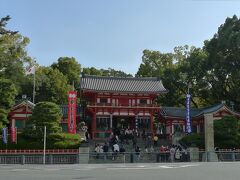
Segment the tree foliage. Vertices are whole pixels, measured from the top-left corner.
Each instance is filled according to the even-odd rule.
[[[189,84],[193,85],[189,92],[193,95],[191,100],[193,107],[199,107],[221,102],[222,100],[226,100],[228,105],[232,102],[235,104],[235,109],[240,110],[240,96],[238,92],[240,91],[240,70],[240,21],[236,15],[231,18],[227,18],[224,24],[219,27],[218,31],[213,38],[205,42],[204,48],[189,47],[187,46],[177,46],[172,53],[162,53],[158,51],[143,50],[142,62],[136,75],[144,77],[149,76],[159,77],[162,80],[163,84],[169,92],[166,96],[162,96],[158,98],[158,102],[164,105],[173,106],[181,106],[185,105],[185,97]]]
[[[214,132],[215,146],[222,148],[233,148],[240,147],[240,124],[239,120],[234,117],[233,117],[227,116],[229,117],[225,117],[220,120],[218,120],[214,121]]]
[[[17,33],[17,31],[15,31],[7,30],[6,27],[7,23],[11,18],[8,14],[7,16],[0,19],[0,35],[11,34],[12,35]]]
[[[199,99],[201,99],[201,93],[198,93],[200,89],[204,89],[205,85],[204,83],[198,84],[200,87],[197,86],[197,81],[202,79],[204,73],[202,69],[205,61],[206,56],[202,49],[193,47],[184,46],[182,47],[180,46],[175,48],[173,53],[162,53],[158,51],[154,51],[146,50],[143,51],[142,62],[136,75],[142,77],[158,77],[162,80],[163,84],[168,91],[167,94],[158,98],[158,103],[168,106],[185,106],[185,97],[187,93],[187,88],[189,83],[193,84],[193,88],[190,93],[194,95],[191,101],[196,108],[200,103]]]
[[[17,96],[22,94],[22,89],[21,87],[23,82],[25,82],[24,70],[24,66],[33,60],[28,56],[26,49],[26,45],[27,46],[29,42],[28,38],[22,36],[15,31],[7,30],[6,27],[7,24],[10,19],[10,16],[6,16],[0,20],[0,82],[0,91],[1,97],[0,104],[0,108],[7,110],[15,103],[15,99]]]
[[[36,102],[43,101],[50,101],[58,104],[62,104],[67,102],[67,92],[71,89],[70,85],[68,85],[67,81],[67,77],[62,74],[58,69],[53,69],[50,67],[39,67],[36,73]]]
[[[50,102],[40,102],[38,103],[37,103],[33,110],[32,116],[30,118],[28,122],[28,126],[26,131],[26,135],[31,137],[38,138],[42,138],[43,136],[44,130],[44,126],[46,126],[47,130],[47,134],[56,133],[57,133],[61,132],[60,123],[60,122],[62,115],[60,108],[57,104]]]
[[[234,117],[228,116],[226,116],[221,119],[217,120],[214,121],[214,139],[215,147],[224,148],[239,148],[240,146],[240,121]],[[204,148],[204,134],[202,133],[198,134],[193,134],[183,137],[181,141],[185,143],[187,146],[191,146],[193,144],[197,146],[197,147]]]
[[[33,60],[28,56],[26,49],[26,47],[30,41],[27,37],[24,37],[19,34],[5,33],[4,32],[2,36],[0,33],[0,77],[7,79],[10,79],[16,86],[16,87],[20,93],[21,92],[21,88],[20,87],[22,82],[24,82],[24,65],[29,63]]]
[[[7,118],[8,116],[8,112],[4,109],[0,109],[0,129],[1,129],[5,126],[7,126],[8,122],[9,122]]]
[[[227,18],[224,24],[220,26],[217,33],[210,40],[205,42],[204,48],[208,54],[207,71],[208,69],[207,79],[210,85],[210,91],[211,97],[213,102],[218,102],[222,100],[227,100],[227,104],[230,101],[234,102],[238,109],[240,110],[240,97],[239,93],[240,89],[240,80],[239,82],[240,74],[240,70],[239,72],[240,66],[240,19],[238,19],[236,15],[231,18]]]
[[[77,62],[75,58],[71,57],[72,58],[66,57],[60,57],[57,63],[54,63],[50,66],[54,69],[58,69],[63,75],[67,77],[68,84],[71,84],[71,86],[74,82],[75,88],[79,87],[80,76],[81,70],[81,65]]]
[[[105,69],[97,69],[94,67],[90,67],[92,68],[83,68],[83,73],[87,75],[105,76],[120,77],[132,77],[132,75],[119,70],[115,70],[111,68]]]
[[[14,105],[15,101],[15,96],[17,95],[17,91],[15,86],[13,82],[11,80],[7,79],[0,78],[0,109],[4,109],[7,110],[9,109]]]
[[[189,147],[194,147],[205,148],[204,139],[204,134],[202,133],[192,133],[194,134],[190,134],[183,137],[180,141],[180,143],[182,143]]]

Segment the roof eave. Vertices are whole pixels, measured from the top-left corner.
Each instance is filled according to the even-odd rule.
[[[147,91],[122,91],[106,90],[102,90],[86,89],[82,88],[81,90],[83,91],[96,92],[100,92],[107,93],[105,92],[116,93],[122,93],[137,94],[166,94],[167,92],[166,90],[164,91],[151,92]]]

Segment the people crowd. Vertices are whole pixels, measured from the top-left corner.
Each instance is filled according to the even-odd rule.
[[[152,136],[152,135],[148,133],[144,130],[143,129],[141,133],[136,129],[131,129],[127,128],[125,129],[117,130],[111,133],[107,141],[103,144],[96,144],[95,146],[94,153],[95,151],[96,158],[102,157],[107,158],[112,158],[112,160],[116,160],[119,154],[124,154],[126,151],[125,147],[128,146],[128,152],[130,146],[130,152],[135,154],[137,160],[140,160],[142,155],[147,156],[151,156],[150,155],[158,153],[159,157],[159,161],[164,162],[179,162],[183,161],[184,162],[189,161],[189,154],[187,150],[179,145],[164,146],[159,144],[159,136],[157,135]],[[141,150],[140,145],[137,140],[141,141],[139,140],[142,139],[141,143],[143,143],[144,141],[145,147],[144,145],[144,150]]]

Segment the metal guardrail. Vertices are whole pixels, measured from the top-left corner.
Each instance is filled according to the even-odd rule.
[[[90,163],[88,164],[95,163],[164,163],[169,162],[167,163],[174,162],[195,162],[210,161],[209,154],[213,153],[217,156],[217,161],[240,161],[240,151],[221,151],[213,152],[197,151],[193,151],[186,154],[182,154],[180,158],[176,160],[176,157],[171,157],[170,153],[168,152],[161,153],[159,152],[146,153],[142,152],[138,153],[133,152],[117,153],[110,152],[108,153],[87,153],[65,154],[46,154],[46,164],[73,164]],[[0,164],[43,164],[43,155],[37,154],[11,154],[13,155],[7,154],[0,154]]]
[[[0,164],[43,164],[43,155],[36,154],[34,155],[0,155]],[[70,155],[66,154],[67,155],[46,155],[46,164],[75,164],[79,163],[79,154]]]
[[[19,150],[3,149],[5,150],[1,149],[0,150],[0,155],[3,154],[3,155],[10,154],[43,154],[43,149],[32,149],[34,150],[30,149]],[[75,154],[79,153],[79,149],[47,149],[46,152],[48,154]]]

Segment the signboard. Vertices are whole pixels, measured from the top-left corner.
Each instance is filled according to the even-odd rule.
[[[190,103],[191,95],[189,94],[187,94],[186,99],[186,131],[187,133],[191,133],[192,132],[191,123],[191,116],[190,107]]]
[[[2,135],[3,143],[6,144],[7,144],[8,140],[8,131],[7,127],[6,127],[2,129]]]
[[[16,127],[12,127],[11,130],[11,139],[12,143],[17,143],[17,128]]]
[[[69,91],[68,96],[68,132],[74,134],[76,133],[76,106],[77,92],[75,91]]]

